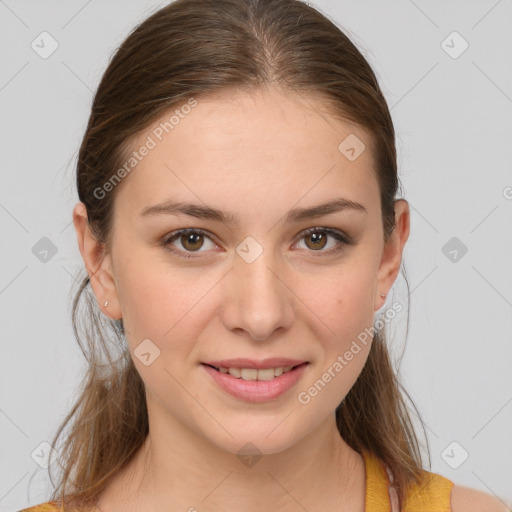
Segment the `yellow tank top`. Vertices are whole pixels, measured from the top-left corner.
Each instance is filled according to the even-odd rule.
[[[370,452],[363,451],[362,455],[364,459],[366,476],[365,511],[366,512],[451,512],[451,492],[454,486],[452,481],[436,473],[425,471],[425,482],[422,486],[410,485],[406,494],[406,502],[403,508],[399,511],[397,498],[395,489],[391,485],[393,477],[382,461]]]
[[[438,474],[425,471],[425,484],[420,487],[416,485],[410,486],[407,493],[405,508],[399,511],[397,507],[396,495],[391,485],[392,476],[381,460],[369,452],[363,451],[362,455],[364,460],[366,477],[365,488],[365,512],[451,512],[451,493],[454,483],[450,480]],[[48,502],[18,511],[20,512],[64,512],[53,502]]]

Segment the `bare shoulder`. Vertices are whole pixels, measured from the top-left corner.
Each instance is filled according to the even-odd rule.
[[[451,496],[451,504],[453,512],[480,512],[484,511],[489,512],[512,512],[512,508],[493,495],[483,491],[460,485],[454,485]]]

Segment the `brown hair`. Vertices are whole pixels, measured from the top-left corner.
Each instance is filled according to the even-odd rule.
[[[90,117],[78,156],[76,179],[79,199],[86,205],[90,229],[109,251],[116,187],[104,197],[98,198],[98,191],[123,164],[133,141],[146,128],[171,110],[189,100],[232,89],[251,91],[262,85],[273,85],[298,93],[322,98],[330,114],[356,123],[369,131],[380,192],[384,240],[388,241],[395,227],[394,205],[399,185],[393,124],[387,104],[370,65],[346,35],[327,17],[300,0],[177,0],[154,13],[131,32],[112,57],[95,94]],[[125,343],[122,320],[110,321],[99,311],[89,285],[89,277],[84,277],[76,293],[73,305],[73,326],[76,338],[89,365],[76,402],[55,435],[54,448],[67,426],[71,426],[60,454],[62,473],[51,498],[65,504],[91,505],[117,471],[131,460],[149,433],[144,386]],[[383,331],[377,330],[366,363],[356,382],[336,410],[337,425],[343,439],[356,451],[366,450],[378,456],[392,470],[401,504],[409,483],[420,483],[423,470],[419,445],[403,395],[403,389],[393,368]]]

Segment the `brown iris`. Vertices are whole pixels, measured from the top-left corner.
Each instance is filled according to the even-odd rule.
[[[317,231],[312,233],[305,237],[305,241],[309,248],[316,249],[323,249],[325,246],[328,234]],[[312,245],[310,248],[309,243],[310,239],[312,241]]]
[[[197,233],[187,233],[181,235],[181,243],[185,249],[193,251],[201,248],[204,242],[202,239],[204,235]],[[199,238],[201,243],[197,245]]]

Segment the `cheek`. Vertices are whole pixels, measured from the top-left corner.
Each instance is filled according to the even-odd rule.
[[[133,272],[124,274],[126,278],[120,280],[122,299],[123,321],[125,328],[127,341],[134,364],[144,383],[148,393],[160,403],[166,403],[166,407],[173,407],[168,402],[169,396],[173,396],[178,407],[190,406],[180,384],[191,369],[187,367],[191,353],[203,327],[198,316],[203,313],[201,307],[205,300],[205,294],[213,285],[196,280],[179,272],[165,274],[148,265]]]
[[[122,311],[123,321],[132,352],[145,339],[151,339],[163,352],[165,345],[173,344],[173,351],[186,350],[187,338],[178,334],[186,332],[191,339],[198,328],[196,316],[201,302],[213,284],[210,278],[201,278],[189,271],[182,269],[176,269],[162,263],[161,258],[156,258],[150,254],[138,254],[133,252],[129,257],[125,256],[120,261],[117,275],[118,293]]]
[[[311,397],[321,394],[323,398],[317,401],[318,406],[322,401],[326,411],[336,406],[351,388],[365,364],[372,342],[374,315],[374,293],[375,273],[370,264],[364,265],[359,258],[358,261],[339,269],[336,274],[332,273],[329,279],[323,279],[323,293],[316,293],[311,308],[318,312],[318,317],[328,329],[322,329],[323,334],[320,338],[323,348],[317,369],[309,382],[313,387],[309,388],[311,395],[305,390],[307,395]]]
[[[297,396],[298,402],[309,411],[311,406],[315,408],[315,413],[320,416],[330,414],[342,401],[353,386],[360,374],[366,362],[371,346],[373,334],[373,296],[359,286],[347,286],[333,296],[333,300],[323,304],[323,320],[330,328],[330,332],[321,338],[322,352],[314,371]]]
[[[157,332],[160,336],[167,332],[194,308],[212,285],[212,279],[199,274],[197,269],[189,268],[171,263],[171,259],[167,256],[164,248],[157,247],[147,248],[138,248],[135,240],[131,249],[119,247],[120,256],[116,267],[119,295],[123,315],[132,325],[141,327],[151,325],[151,332]]]
[[[347,340],[353,336],[357,336],[360,330],[372,325],[374,312],[374,293],[376,275],[370,265],[364,265],[359,261],[340,269],[339,272],[331,272],[329,277],[323,278],[323,285],[315,294],[313,306],[321,318],[330,329],[334,344],[340,344],[340,340]]]

